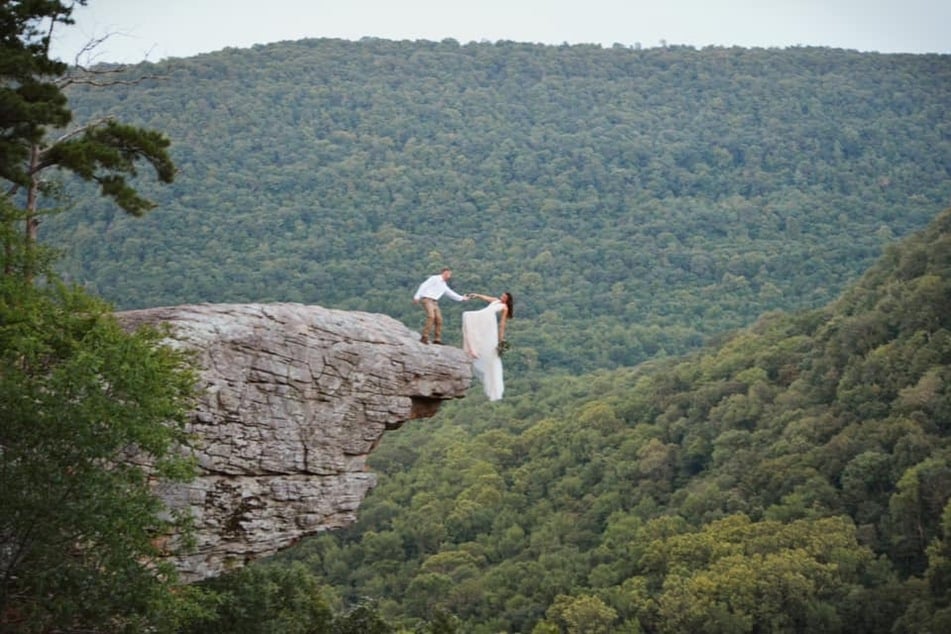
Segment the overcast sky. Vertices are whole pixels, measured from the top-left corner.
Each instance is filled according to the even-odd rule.
[[[189,56],[230,47],[244,48],[277,41],[327,37],[357,40],[364,37],[438,41],[451,37],[461,43],[504,40],[548,44],[585,43],[657,46],[662,42],[700,47],[711,45],[754,47],[821,46],[887,53],[951,53],[951,0],[368,0],[89,0],[89,6],[75,9],[76,25],[61,29],[53,48],[53,55],[70,62],[89,39],[110,35],[91,61],[131,63]]]

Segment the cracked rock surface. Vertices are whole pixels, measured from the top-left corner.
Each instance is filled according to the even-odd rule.
[[[407,421],[434,415],[442,401],[463,397],[471,383],[471,368],[464,353],[456,347],[420,344],[418,334],[390,316],[287,303],[283,304],[201,304],[117,312],[120,322],[131,328],[144,324],[167,324],[172,328],[169,344],[196,352],[201,395],[189,423],[200,475],[188,484],[159,484],[159,491],[171,509],[189,510],[194,519],[196,543],[192,550],[174,559],[184,580],[197,581],[281,550],[305,536],[353,523],[361,500],[375,483],[375,476],[366,470],[366,459],[386,430],[395,430]]]

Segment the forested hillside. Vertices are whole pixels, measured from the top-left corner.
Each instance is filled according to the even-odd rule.
[[[203,586],[213,591],[180,631],[319,631],[340,612],[355,632],[659,632],[934,632],[951,630],[951,446],[951,210],[951,129],[951,56],[883,55],[814,48],[776,50],[549,46],[511,43],[304,40],[136,66],[112,76],[129,82],[68,87],[76,124],[107,115],[168,134],[179,173],[171,186],[135,183],[159,208],[142,218],[126,217],[70,181],[41,183],[47,208],[39,238],[65,249],[61,272],[123,308],[210,301],[295,301],[382,312],[417,325],[422,315],[409,301],[416,284],[443,264],[454,267],[456,290],[515,294],[504,400],[490,405],[476,390],[426,423],[414,422],[388,435],[372,459],[380,481],[351,529],[308,540],[275,560]],[[445,306],[455,342],[459,306]]]
[[[511,324],[509,366],[519,376],[623,366],[695,348],[709,335],[747,325],[766,310],[817,307],[832,299],[894,240],[922,226],[951,200],[951,57],[938,55],[884,55],[816,48],[776,50],[551,46],[511,43],[303,40],[135,66],[121,77],[143,81],[104,88],[74,85],[68,93],[78,121],[107,114],[168,133],[179,172],[172,187],[141,186],[161,206],[143,219],[129,218],[100,202],[83,198],[65,212],[45,218],[39,237],[67,247],[61,271],[122,308],[209,301],[294,301],[382,312],[416,326],[421,314],[408,300],[418,282],[444,264],[454,267],[456,290],[515,294],[518,318]],[[446,306],[450,328],[458,324],[457,306]]]
[[[446,411],[440,426],[413,424],[388,437],[373,459],[381,483],[360,509],[360,520],[351,530],[310,539],[283,556],[277,567],[299,560],[348,603],[371,597],[385,617],[405,626],[449,613],[459,632],[948,632],[951,617],[951,209],[923,231],[894,246],[837,301],[819,310],[768,314],[719,345],[682,358],[577,378],[545,379],[495,408],[468,398]]]

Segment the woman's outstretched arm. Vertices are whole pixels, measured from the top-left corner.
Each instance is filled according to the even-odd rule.
[[[468,293],[472,297],[477,298],[490,303],[494,301],[499,301],[499,298],[494,297],[480,294],[476,293]]]

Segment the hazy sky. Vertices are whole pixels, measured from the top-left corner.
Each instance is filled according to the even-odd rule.
[[[662,42],[700,47],[711,45],[752,47],[821,46],[888,53],[951,53],[951,0],[341,0],[89,0],[89,7],[75,10],[76,25],[62,30],[54,45],[54,55],[70,62],[83,44],[94,38],[110,35],[91,61],[128,63],[185,57],[229,47],[245,48],[258,44],[314,37],[329,37],[357,40],[363,37],[438,41],[449,37],[461,42],[506,40],[547,44],[586,43],[656,46]]]

